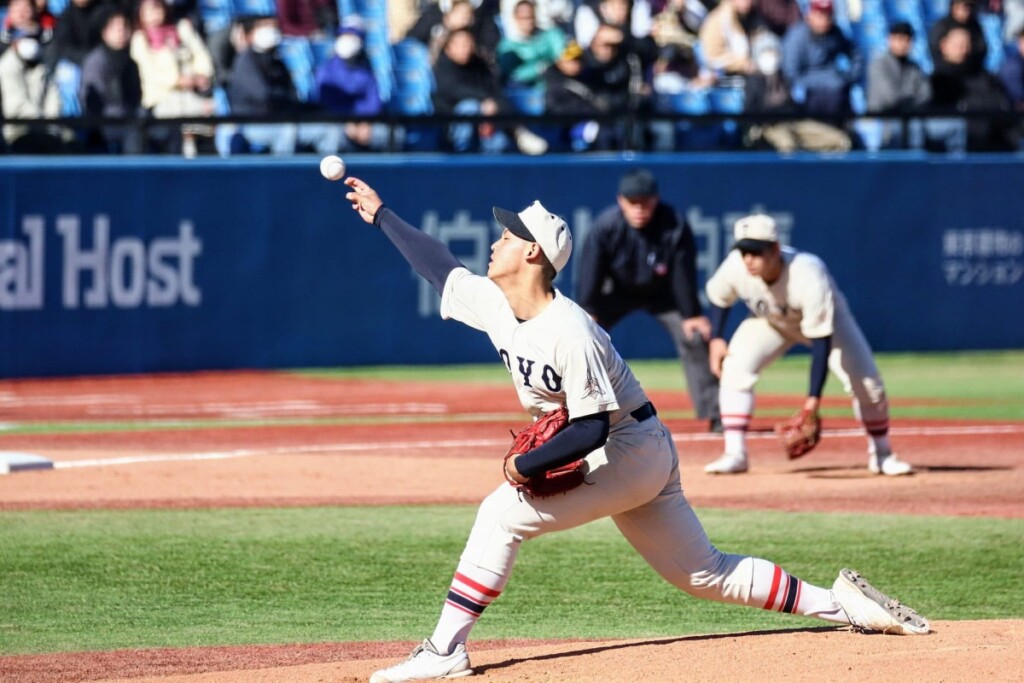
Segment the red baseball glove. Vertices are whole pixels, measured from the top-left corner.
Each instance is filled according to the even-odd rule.
[[[809,410],[802,410],[790,418],[775,425],[775,430],[781,440],[785,451],[789,459],[796,459],[808,453],[819,443],[821,436],[821,422],[817,413]]]
[[[517,482],[506,476],[507,482],[518,490],[533,497],[543,498],[566,492],[579,486],[584,483],[583,458],[530,478],[525,484]],[[547,413],[527,427],[513,435],[513,441],[503,460],[503,470],[509,458],[526,453],[545,443],[568,425],[569,417],[567,408],[563,406],[555,410]]]

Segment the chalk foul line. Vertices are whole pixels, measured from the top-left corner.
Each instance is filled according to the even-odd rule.
[[[220,460],[260,456],[291,455],[306,455],[322,453],[339,453],[450,449],[465,448],[502,448],[508,445],[509,439],[488,438],[484,439],[452,439],[401,441],[381,441],[357,443],[342,443],[247,449],[193,453],[174,453],[89,459],[85,460],[59,461],[54,463],[54,469],[67,469],[149,463]],[[1014,434],[1024,434],[1024,424],[1018,425],[1000,425],[913,427],[894,428],[889,432],[894,436],[968,436]],[[709,434],[673,434],[675,443],[697,442],[720,440],[721,435]],[[825,436],[834,438],[851,437],[863,437],[863,431],[858,429],[825,430]],[[754,432],[747,435],[749,439],[761,440],[778,438],[775,434],[767,432]]]

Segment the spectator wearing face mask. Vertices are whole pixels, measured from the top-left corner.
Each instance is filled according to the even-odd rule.
[[[755,70],[745,79],[744,92],[745,110],[751,113],[792,114],[801,111],[791,95],[791,87],[781,71],[781,47],[777,36],[768,30],[763,30],[756,33],[751,42]],[[786,153],[801,150],[828,151],[848,151],[851,147],[851,140],[845,132],[831,125],[811,119],[799,119],[765,123],[749,127],[746,136],[748,146],[759,148],[765,147]]]
[[[378,116],[385,110],[379,95],[377,82],[363,47],[365,34],[361,23],[356,19],[347,19],[340,29],[334,44],[334,55],[318,68],[315,77],[315,92],[320,105],[327,111],[348,116]],[[339,149],[347,151],[385,150],[388,144],[388,129],[387,124],[355,121],[344,123],[344,134]]]
[[[38,29],[40,36],[40,40],[44,45],[52,39],[55,22],[54,16],[47,11],[40,11],[31,0],[10,0],[7,14],[0,29],[0,54],[11,44],[13,32],[18,30],[27,31]]]
[[[236,59],[228,89],[228,95],[232,113],[245,116],[291,115],[298,120],[309,109],[299,98],[293,81],[286,66],[276,52],[281,40],[281,33],[275,16],[246,17],[242,22],[242,39],[244,47]],[[339,148],[342,132],[341,126],[333,124],[295,123],[246,124],[238,131],[247,144],[267,148],[274,155],[292,154],[300,148],[309,147],[321,154],[335,153]]]
[[[58,153],[64,151],[73,138],[70,131],[54,126],[39,128],[9,122],[18,119],[32,119],[55,118],[60,116],[60,99],[56,85],[48,76],[48,70],[42,59],[42,48],[39,29],[19,30],[11,32],[11,46],[0,58],[0,91],[2,95],[3,118],[9,123],[3,127],[3,135],[13,153],[27,154],[44,153]]]

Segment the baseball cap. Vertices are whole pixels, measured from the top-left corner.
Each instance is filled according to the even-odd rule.
[[[736,223],[734,229],[735,242],[732,248],[755,252],[760,252],[778,242],[778,235],[775,221],[770,216],[763,214],[752,214],[739,219]]]
[[[833,4],[832,0],[810,0],[810,9],[819,11],[831,14],[833,11]]]
[[[658,195],[658,184],[653,174],[649,171],[645,169],[636,169],[628,172],[621,178],[618,189],[618,194],[624,197],[644,197]]]
[[[551,213],[538,200],[519,213],[493,206],[493,215],[498,224],[520,238],[538,244],[543,252],[558,273],[566,264],[572,252],[572,237],[566,222],[561,218]]]
[[[897,21],[889,26],[889,35],[902,35],[913,38],[914,34],[914,30],[910,22],[906,21]]]

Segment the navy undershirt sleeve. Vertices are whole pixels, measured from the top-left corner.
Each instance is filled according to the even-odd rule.
[[[439,293],[443,293],[445,283],[452,270],[463,266],[444,243],[414,227],[402,219],[390,209],[382,205],[374,215],[374,223],[396,247],[417,273],[426,279]]]
[[[729,311],[731,310],[731,307],[720,307],[709,303],[707,312],[711,327],[711,338],[724,338],[724,333]]]
[[[575,419],[563,430],[546,443],[515,460],[516,469],[525,477],[532,477],[582,458],[606,443],[610,429],[609,413],[603,412]]]
[[[808,396],[820,399],[827,376],[828,368],[827,364],[832,345],[832,335],[826,337],[811,339],[811,346],[810,386]]]

